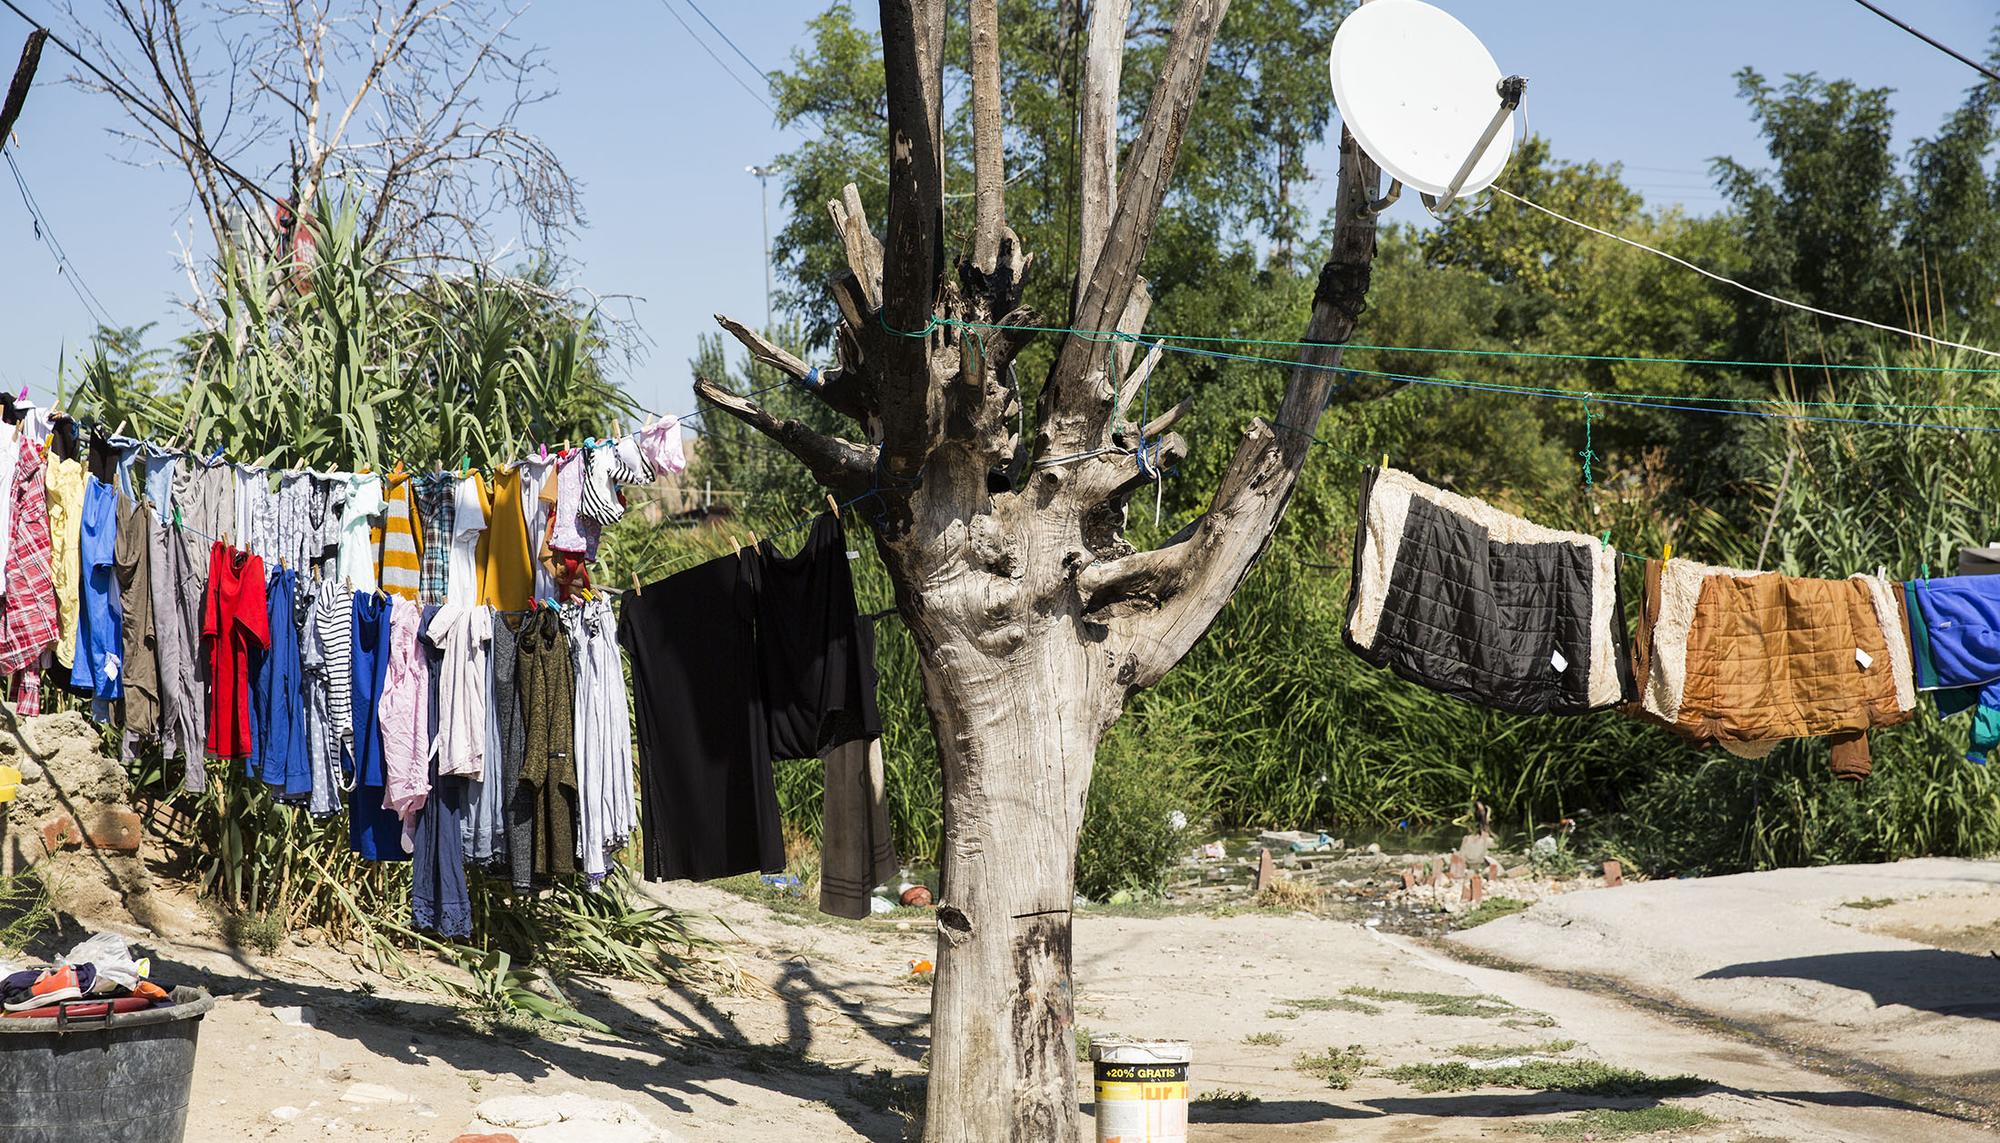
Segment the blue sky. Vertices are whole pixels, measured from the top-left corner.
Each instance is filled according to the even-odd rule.
[[[747,66],[680,0],[539,0],[515,24],[520,39],[544,47],[562,93],[528,120],[582,182],[588,226],[570,246],[575,282],[600,294],[628,294],[650,345],[622,378],[641,403],[660,411],[685,411],[691,404],[687,359],[717,310],[756,323],[764,308],[759,183],[743,170],[796,145],[667,11],[674,7],[722,59],[755,84]],[[1805,70],[1895,89],[1899,149],[1936,126],[1977,75],[1847,0],[1440,0],[1484,38],[1505,70],[1529,75],[1529,120],[1563,158],[1625,162],[1628,179],[1652,199],[1706,212],[1721,203],[1707,175],[1708,159],[1725,154],[1754,159],[1763,152],[1735,92],[1734,72],[1747,64],[1774,77]],[[134,167],[104,131],[118,120],[110,101],[55,82],[69,62],[51,48],[20,126],[17,160],[76,271],[117,322],[177,330],[187,323],[175,300],[188,292],[175,234],[190,234],[185,194],[171,172]],[[59,352],[74,352],[92,329],[87,312],[63,281],[8,179],[0,178],[0,385],[49,393]],[[785,63],[823,0],[694,0],[752,59],[768,69]],[[1997,12],[1976,0],[1895,0],[1892,11],[1970,54],[1982,57]],[[10,70],[26,28],[0,11],[0,58]],[[21,0],[33,12],[53,15],[54,0]],[[1421,217],[1407,198],[1395,216]]]

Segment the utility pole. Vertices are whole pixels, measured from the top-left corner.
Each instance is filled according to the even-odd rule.
[[[745,167],[746,172],[757,178],[760,184],[760,193],[762,201],[766,315],[765,330],[767,334],[772,330],[772,278],[768,207],[768,178],[778,172],[774,166],[749,165]]]

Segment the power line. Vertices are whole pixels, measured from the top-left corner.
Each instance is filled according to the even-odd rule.
[[[1926,34],[1867,0],[1856,0],[1861,6],[1902,30],[1981,73],[1995,82],[2000,82],[2000,73],[1980,63],[1957,50]]]
[[[28,188],[11,152],[0,152],[0,157],[4,157],[22,200],[34,224],[36,237],[47,247],[55,260],[58,273],[95,323],[100,327],[117,328],[107,311],[70,260]]]
[[[704,12],[694,0],[683,0],[711,30],[715,32],[731,50],[760,76],[768,76],[767,72],[754,61],[711,19]]]
[[[1586,223],[1534,202],[1495,184],[1491,189],[1504,196],[1558,220],[1663,258],[1709,279],[1771,302],[1836,320],[1852,323],[1946,347],[2000,359],[2000,351],[1948,340],[1887,324],[1824,309],[1763,291],[1717,273],[1688,260],[1638,241]]]
[[[660,0],[661,5],[687,33],[694,41],[734,82],[754,99],[772,113],[774,118],[783,119],[773,104],[733,70],[693,29],[668,0]],[[742,52],[731,42],[730,46],[742,57]],[[706,22],[708,18],[704,15],[702,19]],[[709,26],[714,27],[711,21]],[[723,39],[728,42],[727,36]]]

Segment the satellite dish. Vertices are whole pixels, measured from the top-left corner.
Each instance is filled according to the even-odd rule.
[[[1336,103],[1343,121],[1365,152],[1399,184],[1418,189],[1439,211],[1461,195],[1485,189],[1499,176],[1510,156],[1513,138],[1512,121],[1527,80],[1505,75],[1477,36],[1450,14],[1422,0],[1368,0],[1342,21],[1332,44],[1329,67]],[[1384,208],[1400,189],[1393,185]]]

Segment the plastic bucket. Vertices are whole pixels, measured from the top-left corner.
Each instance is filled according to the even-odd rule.
[[[1188,1074],[1192,1050],[1188,1041],[1108,1038],[1092,1041],[1091,1050],[1094,1069],[1096,1130],[1099,1143],[1185,1143],[1188,1130]]]
[[[203,990],[184,986],[174,989],[171,1005],[133,1013],[106,1013],[104,1002],[72,1001],[48,1018],[0,1018],[0,1143],[178,1143],[183,1139],[201,1017],[212,1008],[213,999]],[[63,1009],[95,1010],[99,1015],[72,1015]]]

